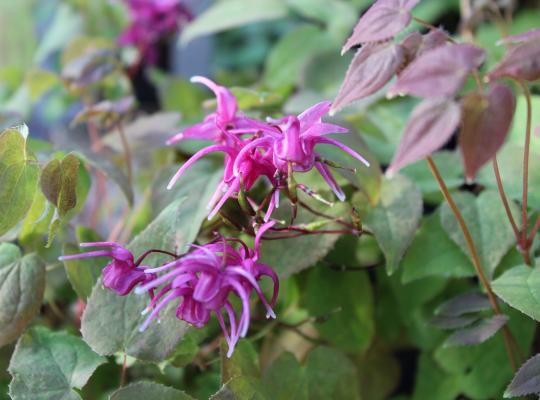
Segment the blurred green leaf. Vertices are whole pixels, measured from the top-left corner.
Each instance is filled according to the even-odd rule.
[[[414,393],[412,399],[417,400],[433,399],[442,400],[453,400],[457,398],[460,392],[459,376],[452,375],[447,373],[438,366],[430,355],[426,353],[421,353],[419,360],[419,364],[418,371],[416,375]]]
[[[26,75],[25,79],[25,83],[28,88],[31,99],[34,101],[38,100],[40,98],[50,90],[61,83],[57,75],[49,71],[41,69],[31,69]]]
[[[286,400],[290,399],[301,400],[308,400],[308,383],[305,377],[305,373],[300,364],[296,359],[294,355],[288,352],[284,352],[277,358],[267,370],[263,377],[263,383],[268,387],[272,394],[272,399],[277,400]]]
[[[307,280],[306,287],[302,300],[312,316],[325,318],[314,324],[323,339],[327,340],[341,350],[355,353],[365,351],[370,345],[375,333],[375,326],[373,316],[373,296],[369,279],[367,272],[356,271],[352,272],[334,271],[322,264],[310,270]]]
[[[402,278],[404,283],[408,283],[415,280],[431,276],[452,277],[463,277],[474,276],[475,273],[473,265],[463,252],[448,236],[441,225],[440,218],[440,213],[437,212],[424,218],[420,227],[416,233],[412,243],[404,257],[401,265],[403,270]]]
[[[269,88],[273,89],[296,84],[303,69],[314,56],[328,50],[328,37],[326,33],[314,25],[308,24],[304,24],[299,26],[281,38],[279,42],[274,46],[267,59],[265,67],[264,82]]]
[[[466,222],[476,245],[482,265],[488,278],[492,277],[498,264],[515,243],[515,238],[498,193],[493,191],[484,191],[478,197],[466,192],[454,194],[454,199]],[[441,205],[441,224],[453,241],[459,245],[463,252],[469,256],[469,251],[461,229],[453,213],[447,203]],[[510,203],[512,211],[519,226],[519,210],[516,204]]]
[[[0,236],[12,228],[26,215],[32,204],[37,187],[39,172],[39,167],[36,160],[33,155],[27,152],[26,145],[26,134],[22,130],[14,129],[8,129],[0,134],[0,211]]]
[[[258,355],[251,343],[245,340],[241,340],[235,348],[234,352],[230,358],[227,357],[228,348],[226,343],[222,341],[220,350],[221,358],[221,377],[222,383],[226,383],[234,378],[243,377],[251,377],[256,378],[260,377],[259,365],[258,360]]]
[[[44,327],[34,327],[21,337],[16,347],[9,366],[9,371],[13,378],[10,387],[10,397],[15,400],[32,399],[55,400],[59,399],[70,400],[82,399],[76,389],[81,389],[86,383],[98,366],[106,362],[106,359],[97,355],[79,338],[64,332],[53,332]]]
[[[353,201],[360,213],[363,224],[373,233],[385,255],[387,272],[391,274],[396,271],[407,249],[413,240],[413,236],[419,224],[422,214],[422,202],[421,193],[413,183],[403,176],[399,175],[391,179],[383,179],[379,201],[376,206],[370,207],[367,203],[359,201],[361,197],[357,196]]]
[[[1,245],[0,250],[3,254],[2,261],[10,263],[0,265],[0,324],[2,328],[0,332],[0,347],[16,339],[39,312],[43,297],[45,286],[45,266],[36,254],[28,254],[21,258],[13,259],[16,255],[15,249],[11,246]]]
[[[241,0],[224,0],[215,2],[212,6],[186,26],[181,34],[179,44],[184,45],[196,38],[252,23],[257,22],[278,19],[286,16],[288,10],[283,0],[252,0],[248,2]]]
[[[109,398],[111,400],[145,400],[149,399],[170,400],[193,400],[193,398],[185,393],[176,389],[153,382],[136,382],[115,391]]]

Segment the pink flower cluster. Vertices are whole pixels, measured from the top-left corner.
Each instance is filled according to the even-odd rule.
[[[140,328],[142,332],[154,321],[169,303],[181,299],[176,308],[176,317],[198,328],[205,326],[209,322],[211,313],[215,314],[229,347],[228,356],[230,357],[238,340],[247,334],[250,320],[250,299],[252,291],[256,293],[266,309],[267,317],[275,318],[274,308],[279,290],[279,281],[277,275],[269,266],[258,262],[261,238],[265,231],[273,226],[275,222],[270,222],[260,227],[256,236],[254,249],[250,249],[245,243],[238,239],[221,237],[202,246],[194,245],[191,251],[157,268],[140,265],[146,255],[155,250],[144,253],[136,262],[130,251],[115,243],[109,242],[81,243],[81,247],[108,247],[109,249],[59,257],[61,261],[94,257],[109,257],[113,260],[103,269],[103,286],[123,296],[134,290],[137,294],[148,293],[150,297],[150,305],[142,312],[149,315]],[[259,284],[260,280],[266,276],[273,280],[273,294],[269,303],[265,297]],[[231,297],[238,297],[242,306],[239,318],[231,302]],[[224,314],[229,322],[227,326]]]
[[[118,39],[119,45],[130,45],[136,47],[139,51],[143,59],[150,64],[156,64],[158,55],[156,47],[159,41],[168,35],[176,33],[183,22],[190,20],[192,17],[189,11],[185,6],[181,4],[181,0],[124,0],[129,12],[129,25],[122,33]]]
[[[195,154],[181,167],[171,180],[168,186],[169,190],[190,166],[205,155],[215,152],[222,152],[225,156],[224,175],[208,207],[210,209],[209,218],[214,216],[229,198],[237,196],[241,190],[249,191],[259,178],[265,178],[271,185],[271,196],[264,220],[268,221],[274,209],[278,207],[280,190],[288,188],[289,179],[294,172],[302,173],[316,168],[325,181],[340,200],[344,200],[345,196],[332,174],[327,163],[316,150],[316,145],[323,144],[335,146],[368,166],[367,160],[355,151],[327,135],[334,133],[346,133],[347,129],[340,126],[322,121],[322,117],[328,113],[331,107],[331,102],[318,103],[297,116],[291,115],[278,119],[269,119],[261,121],[247,117],[239,112],[236,98],[228,89],[218,85],[205,77],[194,77],[191,81],[204,84],[213,91],[217,99],[217,111],[205,117],[204,121],[189,128],[170,139],[168,145],[186,139],[212,140],[214,144],[204,148]]]

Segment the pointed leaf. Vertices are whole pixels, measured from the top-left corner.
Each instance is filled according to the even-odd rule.
[[[451,100],[427,99],[415,108],[409,120],[396,154],[387,172],[391,174],[396,172],[403,167],[425,158],[443,146],[450,138],[458,126],[461,118],[461,110],[459,105],[455,101]]]
[[[73,389],[81,389],[86,383],[98,366],[106,362],[106,359],[94,353],[81,338],[62,332],[53,332],[44,327],[35,327],[24,334],[18,342],[9,365],[9,372],[13,378],[10,385],[10,395],[13,400],[38,399],[45,400],[76,400],[82,397]]]
[[[479,323],[472,327],[462,329],[455,332],[447,338],[444,344],[445,347],[476,345],[484,342],[497,333],[508,321],[508,316],[504,315],[496,315],[494,316],[483,320]]]
[[[515,79],[529,81],[535,81],[540,79],[540,40],[533,40],[535,41],[526,42],[511,48],[500,63],[488,74],[488,77],[493,80],[504,77],[514,78]]]
[[[461,316],[457,317],[439,316],[435,316],[429,321],[431,325],[435,326],[436,328],[446,330],[452,330],[465,327],[470,325],[478,320],[478,316]]]
[[[9,254],[2,257],[2,261],[7,263],[0,265],[0,327],[0,347],[16,339],[39,312],[43,298],[45,286],[45,266],[39,257],[35,254],[28,254],[21,258],[17,257],[13,248],[9,248]],[[2,252],[6,251],[6,247],[1,246]]]
[[[389,39],[393,37],[400,32],[410,24],[412,18],[410,11],[420,0],[377,0],[367,12],[363,15],[354,29],[353,33],[347,41],[342,50],[342,54],[349,50],[352,46],[372,42],[377,42]]]
[[[414,31],[409,34],[402,40],[401,45],[404,49],[406,58],[406,65],[410,64],[415,59],[419,56],[428,51],[448,43],[448,34],[441,29],[436,29],[434,30],[430,30],[427,34],[423,35],[416,31]]]
[[[540,354],[537,354],[525,362],[518,371],[510,384],[504,393],[504,397],[508,398],[513,397],[526,396],[532,394],[540,394]]]
[[[525,32],[514,35],[508,36],[498,41],[497,45],[507,44],[511,44],[529,42],[535,40],[540,40],[540,28],[536,28]]]
[[[445,302],[436,309],[436,314],[448,317],[458,317],[468,313],[473,313],[490,309],[490,303],[488,297],[478,292],[468,292],[459,295]]]
[[[426,52],[413,61],[400,75],[397,81],[388,94],[389,96],[404,95],[412,95],[422,97],[452,97],[460,90],[471,71],[480,66],[484,60],[485,54],[482,49],[466,44],[447,44]]]
[[[493,158],[504,143],[512,122],[515,109],[515,99],[512,91],[508,86],[496,83],[490,86],[488,93],[484,95],[478,92],[468,94],[462,102],[463,116],[462,128],[459,137],[459,145],[465,167],[465,172],[467,180],[473,180],[482,166]]]
[[[359,49],[352,60],[338,94],[332,106],[332,113],[355,101],[373,94],[382,88],[391,80],[402,64],[404,60],[404,54],[401,46],[393,44],[372,45],[370,44]]]

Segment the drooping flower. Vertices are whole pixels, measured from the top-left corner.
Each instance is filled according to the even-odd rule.
[[[254,290],[266,309],[268,318],[275,318],[274,307],[279,289],[279,281],[275,272],[268,266],[258,262],[260,238],[275,222],[269,222],[260,228],[257,235],[255,249],[249,249],[240,239],[230,238],[220,238],[216,241],[200,246],[194,245],[193,250],[177,260],[156,268],[145,270],[148,275],[154,277],[134,290],[139,295],[160,288],[145,311],[150,314],[140,328],[142,332],[157,318],[162,310],[171,302],[181,299],[176,309],[176,317],[198,328],[205,326],[209,321],[212,313],[215,314],[229,347],[228,356],[232,355],[234,348],[240,337],[245,337],[248,331],[250,319],[250,294]],[[265,276],[270,277],[274,285],[272,299],[268,302],[258,282]],[[238,297],[241,303],[241,313],[237,315],[231,302],[231,297]],[[240,248],[236,250],[233,243],[240,243]],[[157,278],[157,273],[164,273]]]
[[[114,291],[121,296],[128,295],[136,285],[145,281],[150,277],[144,273],[145,267],[136,265],[133,255],[130,251],[118,244],[113,242],[91,242],[89,243],[80,243],[80,247],[86,248],[89,247],[109,247],[105,250],[97,250],[78,254],[66,255],[59,257],[60,261],[98,257],[109,257],[113,260],[102,270],[103,278],[103,286]]]
[[[118,39],[119,45],[130,45],[136,47],[139,51],[143,59],[150,64],[155,64],[157,61],[157,49],[156,47],[160,40],[169,35],[176,33],[183,22],[191,19],[191,15],[187,8],[182,4],[180,0],[124,0],[129,12],[129,25],[122,33]]]

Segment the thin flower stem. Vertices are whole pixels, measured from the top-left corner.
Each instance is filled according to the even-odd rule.
[[[522,231],[521,244],[528,253],[528,248],[525,247],[527,243],[528,221],[528,195],[529,173],[530,144],[531,138],[532,110],[531,95],[528,86],[523,81],[519,80],[517,82],[521,87],[527,103],[527,111],[525,144],[523,162],[523,186],[522,209]]]
[[[120,388],[124,386],[125,384],[127,368],[127,357],[126,353],[124,353],[123,360],[123,365],[121,370],[120,383]]]
[[[431,157],[428,157],[427,160],[429,167],[438,184],[443,195],[459,224],[465,238],[472,260],[478,278],[486,292],[492,308],[495,314],[501,314],[500,306],[482,267],[481,263],[474,241],[467,225],[458,207],[448,189],[436,165]],[[512,343],[516,343],[507,325],[502,328],[505,346],[514,373],[517,369],[517,363],[514,355]]]
[[[498,157],[494,156],[492,163],[494,173],[496,178],[498,190],[508,218],[514,232],[515,237],[519,242],[520,234],[519,229],[516,223],[513,215],[511,211],[508,199],[505,192],[498,164],[497,158]]]
[[[306,210],[314,215],[330,220],[336,223],[349,228],[353,229],[357,228],[354,225],[342,220],[342,219],[331,216],[324,213],[316,210],[307,204],[301,201],[299,201],[299,205]]]
[[[540,214],[539,214],[533,227],[529,235],[527,242],[527,248],[529,248],[532,246],[534,239],[540,228]]]
[[[133,184],[133,162],[131,149],[124,130],[123,125],[120,120],[117,124],[117,128],[121,141],[123,147],[125,160],[126,164],[127,175],[130,186]]]

